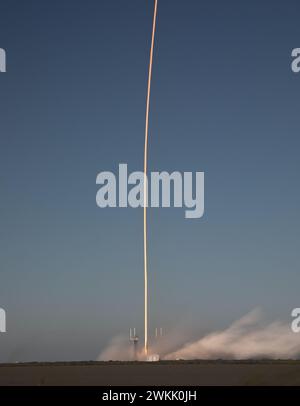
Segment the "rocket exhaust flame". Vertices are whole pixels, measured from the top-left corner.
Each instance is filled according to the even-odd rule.
[[[144,253],[144,350],[146,357],[148,353],[148,274],[147,243],[147,206],[146,202],[148,201],[146,181],[144,183],[144,204],[143,217]],[[158,0],[155,0],[151,42],[150,55],[149,65],[148,80],[147,92],[146,107],[145,130],[144,157],[144,173],[145,179],[147,174],[148,160],[148,143],[149,121],[150,100],[151,86],[152,73],[154,44],[156,27],[157,8],[157,4]]]

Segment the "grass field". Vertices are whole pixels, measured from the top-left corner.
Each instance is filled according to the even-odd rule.
[[[104,386],[109,385],[163,385],[267,385],[300,385],[300,361],[226,361],[162,361],[153,363],[139,362],[88,362],[44,363],[0,364],[0,385],[86,385]]]

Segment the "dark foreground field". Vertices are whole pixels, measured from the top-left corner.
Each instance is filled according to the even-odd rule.
[[[0,364],[0,385],[97,385],[101,386],[112,385],[198,385],[300,385],[300,361],[176,361],[172,362],[141,363],[135,362],[107,362],[51,363],[9,364]]]

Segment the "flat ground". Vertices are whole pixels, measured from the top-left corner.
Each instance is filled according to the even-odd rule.
[[[131,385],[210,385],[300,385],[300,361],[176,361],[172,362],[163,361],[154,363],[134,362],[96,362],[52,363],[0,364],[0,385],[95,385],[99,386],[114,385],[126,386]]]

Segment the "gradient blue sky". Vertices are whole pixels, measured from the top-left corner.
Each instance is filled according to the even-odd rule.
[[[0,307],[6,309],[8,333],[0,335],[0,361],[95,359],[111,337],[135,325],[142,333],[143,313],[142,209],[99,209],[95,204],[97,172],[116,169],[120,162],[128,163],[130,171],[143,169],[143,155],[145,99],[153,4],[150,0],[26,1],[0,0],[0,46],[7,50],[7,74],[0,74]],[[182,323],[200,333],[225,326],[256,306],[261,306],[268,317],[290,320],[290,309],[300,306],[299,243],[299,184],[300,76],[291,72],[291,49],[300,46],[299,1],[159,0],[151,108],[149,170],[205,171],[205,216],[199,220],[186,220],[183,209],[149,209],[150,328],[160,325],[169,330]]]

